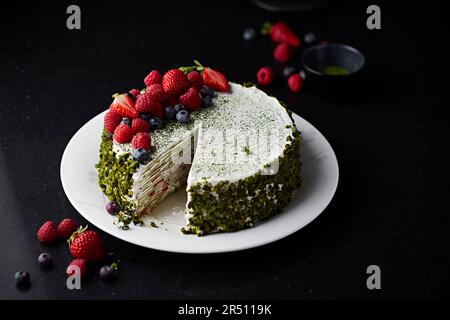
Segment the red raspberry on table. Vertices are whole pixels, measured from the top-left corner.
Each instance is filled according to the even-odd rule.
[[[202,76],[199,72],[195,71],[191,71],[187,76],[188,79],[192,86],[197,87],[195,88],[200,89],[203,85],[203,81]]]
[[[129,91],[129,95],[130,93],[136,100],[137,98],[141,93],[140,92],[140,90],[136,89],[132,89]]]
[[[82,259],[74,259],[69,265],[66,270],[66,274],[69,276],[73,275],[75,272],[74,268],[71,267],[74,266],[75,266],[79,268],[80,272],[80,276],[83,280],[87,275],[87,264],[86,260]]]
[[[200,110],[201,104],[201,100],[199,92],[197,88],[193,87],[190,87],[187,92],[179,97],[179,100],[182,105],[187,109],[193,111]]]
[[[285,22],[278,22],[274,24],[273,24],[271,28],[271,37],[272,41],[276,42],[285,43],[290,45],[293,47],[299,47],[301,44],[301,40]]]
[[[172,69],[165,73],[162,79],[162,86],[165,92],[170,95],[176,95],[183,94],[190,86],[190,82],[186,76],[181,70],[177,69]]]
[[[303,84],[303,80],[301,76],[298,74],[292,74],[288,79],[288,85],[292,92],[299,92],[302,88]]]
[[[67,219],[62,220],[58,226],[57,230],[60,237],[63,238],[67,239],[77,230],[78,226],[78,224],[72,219],[67,218]]]
[[[131,129],[132,127],[133,134],[137,134],[141,132],[147,132],[150,130],[150,126],[149,122],[141,118],[135,118],[137,119],[133,119],[132,122]]]
[[[149,86],[153,84],[161,84],[162,80],[162,77],[158,70],[153,70],[145,77],[144,82],[146,86]]]
[[[257,81],[262,85],[268,85],[272,83],[274,79],[274,73],[271,67],[263,67],[259,69],[257,73]]]
[[[134,149],[141,149],[150,150],[151,148],[151,137],[149,133],[137,133],[133,138],[131,143]]]
[[[287,62],[292,58],[293,54],[293,49],[288,44],[284,43],[279,43],[281,44],[278,44],[274,51],[274,56],[275,60],[276,60],[283,63]]]
[[[110,111],[106,113],[104,119],[104,127],[109,133],[113,134],[115,129],[119,125],[122,120],[122,116],[121,116],[113,111]]]
[[[79,259],[84,259],[88,262],[96,262],[102,259],[105,254],[103,248],[102,241],[99,235],[95,231],[91,230],[87,230],[86,231],[87,227],[79,230],[74,233],[69,240],[70,247],[70,251],[73,257]]]
[[[57,230],[53,222],[51,221],[47,221],[40,227],[37,233],[37,238],[38,236],[39,241],[49,243],[53,242],[60,238]]]
[[[168,96],[164,91],[162,86],[159,84],[154,84],[147,87],[145,93],[154,100],[160,102],[164,101]]]
[[[119,143],[127,143],[131,141],[133,134],[133,132],[131,128],[128,124],[120,124],[115,130],[113,136],[114,140]]]

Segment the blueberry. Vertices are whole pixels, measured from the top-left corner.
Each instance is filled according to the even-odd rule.
[[[121,208],[118,202],[112,201],[113,202],[108,202],[106,205],[106,210],[109,214],[114,215],[118,214],[120,212]]]
[[[304,70],[301,70],[299,73],[300,76],[304,81],[306,77],[306,74]]]
[[[307,33],[306,35],[305,33],[304,39],[305,43],[310,44],[311,44],[316,41],[316,37],[315,34],[311,33]]]
[[[164,112],[165,110],[165,115],[167,119],[174,119],[175,116],[177,112],[175,111],[174,107],[168,106],[166,108],[165,106]]]
[[[182,110],[185,110],[185,108],[182,104],[178,104],[174,106],[174,109],[176,113],[177,113]]]
[[[200,91],[201,96],[203,97],[208,96],[213,97],[214,95],[214,89],[210,87],[205,86],[204,85]]]
[[[202,107],[207,108],[212,106],[212,98],[209,96],[204,96],[206,97],[201,97],[202,105]]]
[[[30,285],[30,275],[28,272],[24,271],[20,271],[16,273],[15,276],[16,285],[21,286],[26,286]]]
[[[122,121],[123,124],[126,124],[130,126],[132,125],[132,123],[131,119],[127,118],[123,118]]]
[[[151,128],[151,130],[155,130],[163,128],[164,124],[161,118],[154,116],[152,116],[149,121]]]
[[[176,114],[176,118],[178,122],[183,123],[188,123],[190,120],[190,116],[187,110],[181,110]]]
[[[100,279],[106,281],[111,281],[116,279],[118,275],[118,274],[117,270],[107,265],[102,267],[101,268],[99,272]]]
[[[243,39],[246,41],[252,41],[256,37],[256,33],[255,29],[251,28],[246,28],[243,32]]]
[[[52,256],[48,253],[41,253],[38,258],[38,263],[40,267],[46,268],[50,268],[53,264]]]
[[[151,116],[150,114],[146,113],[140,113],[140,117],[145,120],[148,121],[150,120]]]
[[[150,155],[148,151],[144,149],[138,149],[134,150],[132,155],[133,159],[137,161],[141,164],[147,164],[150,160],[151,159]]]
[[[295,68],[291,66],[286,66],[283,70],[283,74],[284,78],[289,78],[289,76],[293,74],[295,72]]]

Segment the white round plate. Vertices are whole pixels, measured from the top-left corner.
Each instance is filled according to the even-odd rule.
[[[213,253],[235,251],[260,246],[283,238],[301,229],[318,216],[329,204],[336,190],[339,176],[337,159],[330,145],[321,133],[303,118],[293,114],[295,122],[303,137],[301,148],[302,168],[302,187],[296,191],[291,202],[283,212],[263,222],[258,223],[252,228],[230,233],[220,233],[199,237],[195,235],[184,235],[180,230],[185,222],[183,215],[187,193],[182,189],[170,195],[154,212],[151,217],[145,219],[146,224],[153,220],[159,228],[147,226],[133,226],[128,230],[118,229],[113,223],[113,218],[104,210],[108,199],[103,194],[97,183],[97,172],[95,166],[97,162],[105,111],[89,121],[75,134],[66,147],[62,158],[60,171],[62,184],[67,197],[79,213],[91,223],[102,230],[122,240],[141,246],[165,251],[187,253]]]

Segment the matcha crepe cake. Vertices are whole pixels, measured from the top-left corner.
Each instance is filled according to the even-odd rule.
[[[230,232],[253,226],[255,222],[266,219],[280,212],[289,202],[295,189],[300,186],[300,159],[299,149],[301,138],[288,111],[277,99],[269,96],[254,86],[244,86],[226,81],[224,74],[198,64],[194,67],[169,70],[164,76],[153,70],[145,79],[146,89],[116,96],[105,118],[105,127],[100,148],[100,160],[98,164],[99,185],[110,200],[106,209],[116,215],[116,222],[120,228],[126,228],[131,223],[139,223],[142,214],[148,214],[171,193],[180,188],[187,188],[186,223],[181,232],[202,235],[217,232]]]

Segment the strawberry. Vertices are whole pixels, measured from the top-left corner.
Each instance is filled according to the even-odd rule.
[[[203,71],[202,75],[204,84],[207,86],[211,87],[216,90],[225,92],[229,91],[229,85],[227,79],[224,74],[216,70],[206,67]]]
[[[73,257],[79,259],[84,259],[88,262],[96,262],[102,259],[105,255],[102,244],[102,241],[100,237],[95,231],[91,230],[87,230],[87,225],[85,228],[81,228],[72,235],[68,241],[70,247],[70,251]]]
[[[51,221],[47,221],[40,227],[37,233],[37,236],[40,242],[50,243],[56,241],[59,237],[58,231],[57,230],[53,222]]]
[[[162,86],[164,90],[167,94],[172,95],[182,94],[189,88],[190,84],[189,80],[186,76],[181,70],[177,69],[172,69],[165,73],[162,79]]]
[[[127,124],[123,123],[124,124],[120,124],[115,130],[113,136],[114,140],[119,143],[127,143],[131,141],[133,135],[133,131],[131,127]]]
[[[288,61],[292,58],[293,54],[293,52],[292,47],[285,43],[281,43],[279,44],[278,44],[273,53],[275,60],[284,63]]]
[[[193,87],[191,87],[187,92],[179,97],[179,100],[181,104],[185,106],[185,108],[189,110],[194,111],[200,110],[201,104],[201,100],[199,92],[197,88]]]
[[[263,67],[259,69],[257,73],[257,81],[262,85],[268,85],[273,82],[274,78],[274,73],[271,67]]]
[[[154,100],[160,102],[164,101],[168,96],[164,91],[161,85],[159,84],[154,84],[147,87],[145,93]]]
[[[133,118],[131,127],[134,135],[135,134],[142,132],[147,132],[150,130],[150,126],[149,122],[141,118],[135,118],[137,119],[134,119]]]
[[[202,77],[200,73],[194,70],[189,73],[188,73],[187,77],[191,84],[193,86],[199,89],[203,86],[203,81]]]
[[[63,220],[62,220],[58,226],[57,230],[60,237],[63,238],[67,239],[75,232],[78,227],[78,224],[73,220],[68,218]]]
[[[288,79],[288,85],[292,92],[298,92],[302,89],[303,83],[303,78],[298,74],[292,74]]]
[[[115,129],[119,125],[122,120],[122,116],[113,111],[110,111],[106,113],[104,119],[104,127],[109,133],[113,134]]]
[[[66,274],[69,276],[73,275],[75,272],[71,266],[75,266],[79,268],[80,270],[80,275],[81,279],[84,279],[87,275],[87,264],[86,260],[82,259],[74,259],[69,265],[66,270]]]
[[[272,41],[276,42],[285,43],[293,47],[298,47],[301,45],[301,41],[297,36],[287,24],[283,22],[278,22],[273,25],[272,24],[271,33],[271,37]]]
[[[153,84],[161,84],[162,80],[162,77],[158,70],[153,70],[145,77],[144,82],[146,86],[149,86]]]
[[[111,110],[123,117],[132,119],[137,118],[139,117],[139,113],[136,111],[135,107],[135,103],[131,97],[130,97],[126,94],[118,94],[114,96],[114,100],[110,106],[110,110]]]
[[[131,143],[134,149],[141,149],[150,150],[151,148],[151,137],[149,133],[137,133],[133,138],[133,139]]]

